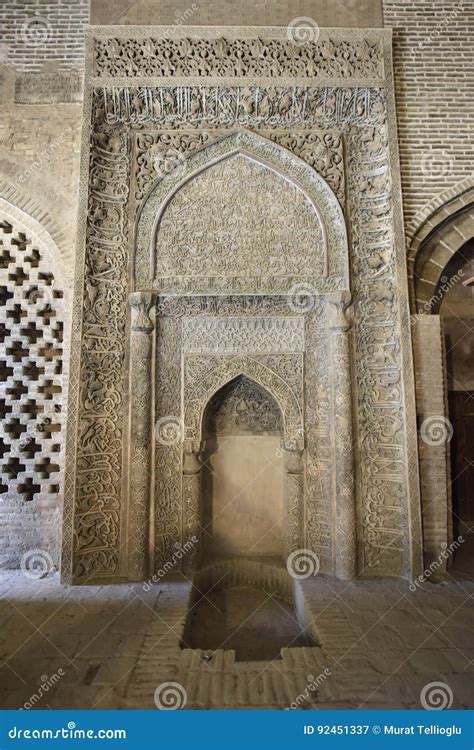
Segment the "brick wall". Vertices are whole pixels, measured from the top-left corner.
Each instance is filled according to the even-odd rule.
[[[472,175],[472,146],[474,111],[474,98],[472,94],[472,33],[474,26],[474,3],[470,0],[384,0],[383,5],[385,26],[394,28],[394,65],[403,194],[407,235],[411,235],[420,222],[420,212],[436,197]]]
[[[22,71],[39,71],[46,62],[55,63],[60,70],[76,70],[83,67],[84,55],[84,27],[89,21],[89,0],[3,0],[0,4],[0,62],[7,63]]]
[[[0,5],[0,94],[2,105],[0,128],[0,194],[8,203],[0,202],[0,279],[1,283],[0,322],[8,333],[0,347],[0,368],[3,374],[0,386],[0,409],[2,416],[0,447],[0,567],[18,567],[24,556],[32,555],[48,568],[59,563],[62,492],[63,442],[59,432],[48,434],[64,418],[67,384],[68,315],[75,251],[82,102],[82,73],[84,61],[84,27],[90,17],[87,0],[14,1],[4,0]],[[34,232],[24,231],[7,213],[9,204],[22,210],[53,238],[57,254],[51,261]],[[53,278],[58,285],[53,302],[57,305],[59,293],[64,294],[65,310],[46,325],[40,307],[53,287],[44,285]]]
[[[72,284],[75,248],[79,169],[82,102],[67,102],[71,90],[66,88],[57,98],[63,101],[48,102],[48,74],[41,73],[31,74],[19,73],[12,68],[0,66],[0,94],[2,102],[2,115],[0,127],[0,195],[38,220],[51,235],[58,246],[63,261],[62,268],[57,270],[64,288]],[[24,85],[25,78],[31,80],[27,89]],[[80,88],[75,92],[80,95]]]

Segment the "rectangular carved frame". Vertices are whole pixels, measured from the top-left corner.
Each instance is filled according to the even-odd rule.
[[[179,127],[198,132],[233,126],[218,112],[203,118],[202,126],[183,117],[183,102],[192,100],[194,88],[218,91],[226,101],[235,91],[265,89],[269,100],[280,98],[286,88],[293,103],[289,111],[274,110],[271,117],[247,111],[243,124],[241,110],[234,110],[234,121],[252,129],[288,131],[287,148],[302,149],[303,133],[314,130],[342,136],[346,169],[344,202],[350,233],[351,288],[354,297],[353,358],[354,383],[358,569],[364,575],[413,575],[421,568],[421,537],[413,379],[391,56],[391,31],[324,29],[309,51],[298,54],[288,44],[285,28],[99,27],[92,30],[87,41],[79,221],[73,326],[63,540],[62,573],[64,580],[111,579],[126,575],[128,563],[127,450],[129,308],[131,259],[134,231],[131,188],[136,191],[135,138],[138,130],[153,131]],[[174,114],[164,111],[161,119],[134,109],[133,98],[125,92],[144,87],[158,97],[166,93]],[[330,523],[315,491],[312,495],[317,516],[306,518],[308,536],[324,557],[322,528]],[[160,53],[164,40],[178,51],[185,45],[192,48],[190,67],[177,62],[164,69]],[[103,104],[110,97],[125,103],[127,122],[108,123]],[[337,429],[337,414],[326,412],[333,443],[342,438]],[[314,476],[332,456],[314,455]],[[263,69],[256,51],[266,45],[268,65]],[[237,49],[242,63],[238,69],[230,64]],[[315,102],[312,110],[301,111],[307,101]],[[326,382],[326,392],[338,384]],[[135,50],[127,59],[124,49]]]

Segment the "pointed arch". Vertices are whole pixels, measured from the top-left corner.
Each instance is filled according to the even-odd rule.
[[[323,271],[315,280],[315,286],[328,283],[333,289],[337,278],[336,285],[347,288],[349,283],[347,234],[343,213],[336,197],[327,183],[312,167],[283,147],[255,133],[239,130],[223,137],[186,158],[180,158],[173,173],[155,181],[140,212],[137,225],[134,267],[134,283],[136,290],[153,287],[155,277],[156,243],[157,231],[167,210],[175,197],[184,189],[208,170],[240,155],[265,168],[292,187],[295,195],[302,195],[314,214],[315,220],[321,228],[323,251]]]
[[[218,420],[230,405],[234,404],[235,412],[231,409],[227,416],[231,421],[223,428],[227,431],[237,430],[257,434],[283,434],[283,415],[281,407],[271,392],[253,379],[241,374],[227,382],[210,397],[203,411],[201,430],[203,438],[222,430],[222,427],[218,427]],[[251,402],[255,408],[247,407],[236,416],[237,408],[236,397],[241,404],[242,400]]]
[[[266,365],[261,360],[248,356],[238,355],[229,357],[207,358],[203,371],[202,377],[194,379],[190,377],[191,389],[185,390],[184,423],[186,439],[201,440],[203,419],[205,410],[208,403],[219,390],[239,376],[245,376],[267,391],[279,406],[283,419],[283,434],[286,443],[300,439],[303,435],[303,418],[301,405],[296,394],[282,375]]]

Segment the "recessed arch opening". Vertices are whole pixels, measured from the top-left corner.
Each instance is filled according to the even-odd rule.
[[[203,560],[224,557],[245,556],[249,557],[282,558],[284,553],[284,472],[282,452],[280,448],[283,435],[283,417],[279,404],[271,393],[256,381],[244,374],[238,374],[212,394],[203,412],[202,424],[201,519],[202,526],[201,545]]]
[[[474,524],[474,509],[472,502],[474,487],[472,433],[474,426],[474,385],[471,362],[474,355],[474,206],[471,187],[438,207],[424,224],[420,226],[412,242],[409,255],[412,303],[412,309],[418,314],[414,331],[416,375],[418,392],[417,406],[420,426],[419,446],[425,566],[429,566],[449,546],[450,554],[445,565],[472,577],[474,570],[474,536],[471,530]],[[442,533],[442,523],[446,523],[447,533]]]
[[[474,526],[474,444],[472,437],[474,430],[474,373],[472,364],[474,360],[474,238],[470,238],[457,251],[445,268],[439,285],[446,288],[444,294],[438,289],[439,303],[435,311],[440,315],[444,342],[448,414],[451,432],[450,453],[453,540],[463,538],[464,542],[454,554],[454,566],[474,572],[474,538],[472,530]]]

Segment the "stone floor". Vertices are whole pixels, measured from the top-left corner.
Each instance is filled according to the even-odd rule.
[[[0,707],[5,708],[153,708],[171,700],[190,708],[421,708],[420,693],[432,682],[443,683],[442,697],[455,708],[473,707],[474,640],[472,635],[474,582],[465,574],[438,584],[426,582],[412,592],[406,580],[345,583],[321,576],[301,582],[309,616],[316,630],[320,647],[285,648],[279,661],[234,662],[233,651],[220,649],[211,653],[180,648],[191,588],[189,581],[180,575],[145,592],[140,584],[72,587],[61,585],[55,576],[32,581],[19,572],[6,572],[0,577]]]

